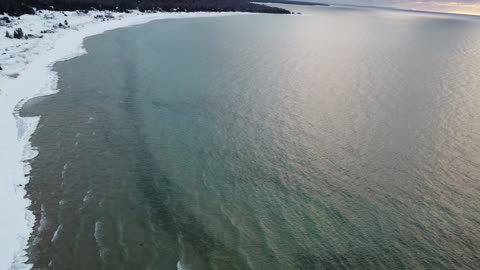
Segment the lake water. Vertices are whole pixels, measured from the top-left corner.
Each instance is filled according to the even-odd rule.
[[[60,77],[58,94],[32,100],[23,108],[22,115],[41,115],[40,124],[32,139],[40,154],[33,161],[32,179],[27,189],[37,221],[28,251],[36,269],[193,269],[480,269],[480,19],[473,17],[355,8],[297,7],[303,16],[251,15],[158,21],[144,25],[112,31],[86,40],[88,54],[54,65]]]

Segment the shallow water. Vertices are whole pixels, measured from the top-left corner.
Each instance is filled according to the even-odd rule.
[[[32,100],[23,109],[23,115],[41,115],[40,124],[32,140],[40,154],[32,163],[32,179],[27,189],[37,216],[36,233],[32,236],[29,252],[36,269],[469,269],[480,269],[480,91],[480,19],[469,17],[349,8],[297,7],[306,16],[248,15],[226,17],[159,21],[140,26],[117,30],[87,39],[85,45],[89,54],[55,65],[60,77],[58,94]]]

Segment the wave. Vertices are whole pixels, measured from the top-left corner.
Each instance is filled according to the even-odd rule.
[[[60,224],[57,228],[57,230],[55,231],[53,236],[51,240],[52,243],[56,242],[56,241],[58,238],[60,233],[62,232],[63,228],[63,224]]]
[[[93,198],[92,191],[93,190],[88,190],[86,194],[83,199],[83,203],[86,204]]]
[[[105,259],[108,252],[108,248],[105,247],[103,243],[103,238],[104,232],[103,234],[104,227],[103,223],[101,221],[98,221],[95,223],[94,236],[99,252],[99,255],[103,262],[105,262]]]
[[[177,270],[190,270],[190,268],[188,268],[185,264],[180,261],[178,261],[176,266]]]

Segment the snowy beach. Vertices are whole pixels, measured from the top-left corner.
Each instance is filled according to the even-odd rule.
[[[29,161],[39,153],[30,147],[29,140],[39,121],[39,117],[20,118],[18,114],[19,109],[29,98],[56,93],[57,74],[52,70],[52,65],[58,61],[69,59],[85,53],[81,43],[85,37],[99,34],[112,29],[145,23],[153,20],[164,19],[219,16],[237,13],[142,13],[135,11],[128,13],[116,13],[96,11],[91,11],[87,13],[77,12],[63,12],[41,11],[34,15],[25,15],[18,18],[0,16],[4,18],[0,26],[0,97],[0,124],[1,128],[0,137],[0,168],[1,175],[0,188],[0,210],[3,214],[0,218],[0,237],[2,244],[2,251],[0,255],[0,269],[28,269],[32,267],[25,263],[27,260],[25,250],[35,219],[33,213],[27,210],[30,202],[25,196],[24,186],[28,183],[30,170]],[[21,28],[25,37],[20,39],[8,38],[6,33],[13,36],[14,30]]]

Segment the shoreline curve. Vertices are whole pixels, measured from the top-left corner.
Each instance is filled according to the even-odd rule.
[[[37,40],[21,40],[0,40],[0,50],[8,51],[8,48],[28,47],[17,54],[18,61],[10,64],[9,68],[15,72],[11,74],[0,72],[0,125],[3,129],[0,133],[0,170],[2,177],[0,181],[0,211],[2,215],[0,219],[0,239],[2,239],[2,254],[0,254],[0,269],[31,269],[32,265],[28,263],[26,250],[35,222],[35,217],[29,209],[30,201],[26,196],[25,185],[29,183],[30,161],[38,155],[38,151],[30,143],[30,139],[37,127],[41,116],[31,117],[19,117],[19,110],[27,101],[33,98],[58,93],[57,87],[58,75],[53,69],[53,65],[57,62],[71,59],[87,53],[83,47],[83,42],[85,38],[103,33],[107,31],[147,23],[155,20],[189,18],[214,17],[241,14],[246,14],[241,12],[215,12],[173,13],[141,13],[135,11],[131,13],[115,13],[116,18],[109,20],[99,20],[94,16],[105,12],[93,12],[88,15],[79,15],[79,13],[69,12],[70,16],[83,16],[73,28],[61,29],[56,32]],[[38,15],[23,15],[16,26],[22,26],[23,19],[29,27],[36,22],[32,19],[41,20]],[[65,12],[50,12],[62,18]]]

